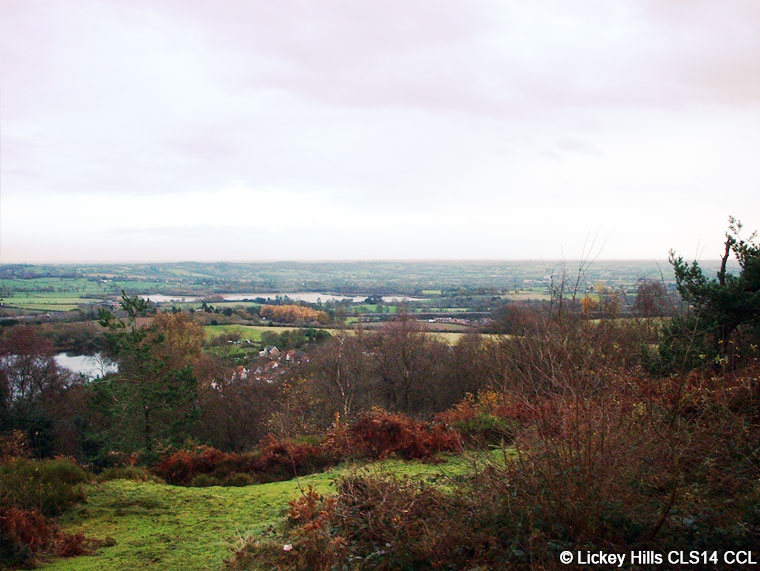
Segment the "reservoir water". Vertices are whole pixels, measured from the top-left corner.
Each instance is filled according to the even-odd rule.
[[[118,365],[99,354],[93,355],[72,355],[65,353],[59,353],[54,356],[57,366],[68,369],[75,373],[91,379],[101,377],[106,374],[118,371]]]
[[[253,300],[259,298],[274,300],[278,297],[286,297],[294,301],[303,301],[316,304],[319,299],[323,302],[348,299],[356,303],[363,302],[368,296],[367,294],[357,295],[346,295],[317,292],[260,292],[258,293],[221,294],[222,299],[229,301]],[[184,302],[199,302],[204,297],[196,296],[189,296],[154,294],[140,296],[155,303]],[[393,302],[414,301],[424,299],[401,295],[387,295],[381,297],[384,303]],[[206,296],[207,299],[213,296]]]

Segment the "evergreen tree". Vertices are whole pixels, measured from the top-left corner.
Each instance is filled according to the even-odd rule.
[[[660,354],[675,367],[693,366],[699,362],[711,361],[718,364],[734,366],[738,359],[756,351],[760,329],[760,245],[755,243],[756,232],[746,240],[740,237],[742,223],[730,216],[720,268],[715,279],[708,278],[699,264],[695,261],[690,264],[671,250],[670,261],[674,269],[678,292],[689,305],[688,314],[673,319],[665,331],[664,339],[660,346]],[[741,268],[738,276],[728,272],[727,264],[733,254]]]
[[[105,415],[107,427],[104,432],[105,444],[114,449],[126,452],[142,452],[148,461],[155,455],[158,444],[180,444],[191,436],[197,416],[197,381],[192,368],[193,362],[200,354],[200,327],[181,314],[169,314],[157,316],[150,325],[138,326],[138,317],[150,310],[149,303],[137,297],[130,297],[122,292],[121,306],[127,317],[126,321],[105,310],[100,311],[100,324],[110,329],[106,336],[118,357],[119,373],[96,384],[95,407]]]

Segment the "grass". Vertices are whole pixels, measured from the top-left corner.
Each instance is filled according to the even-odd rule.
[[[81,305],[101,303],[103,299],[99,299],[88,297],[79,297],[71,292],[65,293],[46,292],[44,293],[34,293],[18,294],[5,298],[3,302],[6,307],[31,310],[48,311],[69,311],[75,309]]]
[[[297,327],[281,327],[259,326],[249,326],[234,324],[225,324],[223,325],[208,325],[204,327],[205,336],[207,340],[211,340],[222,335],[232,333],[238,333],[241,339],[248,339],[255,342],[259,342],[264,331],[271,331],[277,333],[281,333],[284,331],[298,329]]]
[[[39,292],[45,295],[59,293],[66,295],[76,294],[97,295],[107,294],[111,292],[111,288],[101,282],[78,278],[43,277],[45,278],[19,279],[0,279],[0,288],[4,287],[13,292]]]
[[[260,533],[280,523],[290,500],[295,498],[310,484],[321,493],[330,493],[333,480],[353,468],[341,466],[326,472],[288,481],[242,487],[186,488],[148,482],[116,480],[90,485],[86,489],[87,503],[68,515],[62,526],[67,533],[83,533],[88,537],[102,539],[113,538],[115,544],[102,548],[94,555],[53,561],[41,568],[49,570],[77,570],[134,569],[149,567],[153,569],[221,569],[235,544],[243,537]],[[360,470],[388,472],[436,482],[443,475],[456,476],[466,472],[471,464],[463,457],[449,457],[445,463],[437,465],[389,460],[372,464]]]
[[[431,332],[430,335],[438,338],[449,345],[456,345],[463,336],[467,334],[464,333],[452,332]]]
[[[289,330],[298,329],[294,327],[247,326],[232,324],[226,324],[224,325],[208,325],[204,327],[205,334],[207,340],[211,340],[221,335],[234,332],[240,333],[240,339],[249,339],[253,342],[260,342],[262,333],[266,331],[273,331],[279,333],[285,330]],[[444,342],[454,346],[465,333],[457,332],[431,332],[430,335],[437,337]],[[339,330],[329,329],[325,330],[331,334],[336,334]],[[227,348],[224,348],[223,354],[227,356],[229,352]],[[245,354],[244,347],[239,351],[240,355]],[[344,330],[348,333],[352,333],[352,330]]]
[[[78,305],[68,304],[56,304],[34,303],[7,303],[6,307],[26,310],[45,311],[51,312],[62,311],[70,311],[78,308]]]
[[[510,292],[500,296],[504,299],[508,299],[513,301],[538,300],[547,301],[551,299],[551,294],[544,290],[539,291],[523,290],[516,292]]]

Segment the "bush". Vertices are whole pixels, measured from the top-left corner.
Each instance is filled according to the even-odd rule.
[[[498,528],[503,511],[497,502],[489,501],[477,491],[461,489],[449,494],[422,482],[370,476],[352,476],[339,480],[337,496],[325,497],[310,489],[301,497],[291,502],[287,522],[277,540],[264,541],[251,538],[237,551],[230,566],[234,569],[261,568],[316,569],[454,569],[503,568],[519,561],[519,555],[514,552],[504,527]]]
[[[52,516],[60,514],[74,504],[85,499],[80,485],[90,479],[90,475],[68,459],[33,460],[17,458],[0,466],[0,506],[13,507],[29,510],[39,510],[43,515]]]
[[[222,485],[225,486],[234,486],[239,487],[251,485],[257,483],[255,479],[248,474],[244,473],[232,473],[223,480]]]
[[[205,482],[201,485],[245,485],[257,483],[286,480],[292,477],[316,472],[334,464],[337,459],[319,445],[278,440],[272,437],[264,439],[256,451],[245,454],[224,453],[212,448],[202,447],[197,454],[189,451],[179,451],[166,458],[153,468],[154,472],[172,485],[198,485],[191,482]],[[196,480],[201,475],[208,475],[213,481],[206,479]]]
[[[37,554],[50,551],[55,547],[56,529],[43,515],[36,511],[24,510],[13,507],[2,507],[0,511],[0,548],[1,560],[4,565],[32,565]]]
[[[448,410],[436,415],[436,420],[456,430],[468,444],[478,446],[493,444],[508,444],[512,442],[521,426],[528,424],[535,418],[536,411],[518,399],[511,398],[506,395],[501,395],[492,391],[483,391],[478,393],[477,398],[469,393],[465,399]]]
[[[204,487],[217,486],[222,485],[220,481],[216,478],[208,474],[199,474],[192,478],[192,479],[188,485],[192,487]]]
[[[228,466],[240,467],[242,456],[235,454],[227,454],[210,447],[200,447],[196,453],[186,450],[181,450],[167,457],[154,467],[153,471],[167,482],[176,485],[188,485],[193,478],[200,474],[211,474],[218,471],[234,471]]]
[[[228,565],[230,569],[270,568],[275,569],[297,569],[321,571],[334,568],[343,555],[346,542],[341,536],[334,535],[331,521],[335,515],[336,497],[323,497],[310,486],[302,496],[290,502],[288,517],[288,523],[291,533],[281,540],[277,539],[265,540],[250,538],[243,540],[242,546],[237,549]]]
[[[462,441],[457,433],[438,423],[425,423],[416,421],[401,414],[392,414],[380,409],[376,408],[360,417],[348,427],[339,423],[334,424],[329,441],[334,453],[340,456],[356,457],[374,459],[382,459],[392,455],[396,455],[408,460],[412,459],[431,460],[438,452],[458,452],[462,450]]]
[[[98,481],[103,482],[115,480],[128,480],[142,482],[161,482],[162,480],[150,472],[146,467],[140,466],[118,466],[104,469],[98,476]]]
[[[82,534],[70,535],[63,533],[55,523],[49,520],[36,510],[25,510],[14,507],[0,507],[0,567],[32,567],[37,563],[40,556],[50,554],[60,557],[70,557],[90,552],[88,542]]]
[[[0,465],[14,458],[26,458],[30,456],[30,451],[26,434],[20,430],[13,430],[11,432],[0,434]]]
[[[461,420],[455,423],[454,427],[468,442],[476,444],[508,444],[512,442],[519,427],[516,422],[497,417],[488,413],[482,412],[477,414],[472,419]]]
[[[330,451],[324,449],[320,444],[296,443],[285,440],[280,441],[269,435],[260,445],[260,453],[252,467],[261,482],[284,480],[298,476],[317,472],[335,464],[337,457]]]

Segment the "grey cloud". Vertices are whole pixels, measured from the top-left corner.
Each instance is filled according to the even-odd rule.
[[[213,192],[235,184],[248,189],[273,189],[326,200],[350,201],[370,213],[379,201],[422,212],[430,204],[460,205],[475,220],[476,206],[536,208],[525,196],[555,197],[580,188],[585,192],[629,195],[643,162],[649,163],[648,186],[676,194],[686,188],[704,203],[712,180],[723,170],[740,174],[747,189],[757,181],[757,173],[744,163],[755,136],[743,126],[758,121],[760,94],[760,5],[753,1],[691,2],[633,1],[401,1],[309,0],[272,2],[176,0],[78,0],[64,4],[42,0],[4,0],[0,32],[0,72],[3,78],[3,194],[112,194],[142,201],[155,193]],[[596,157],[594,172],[585,172],[588,156]]]

